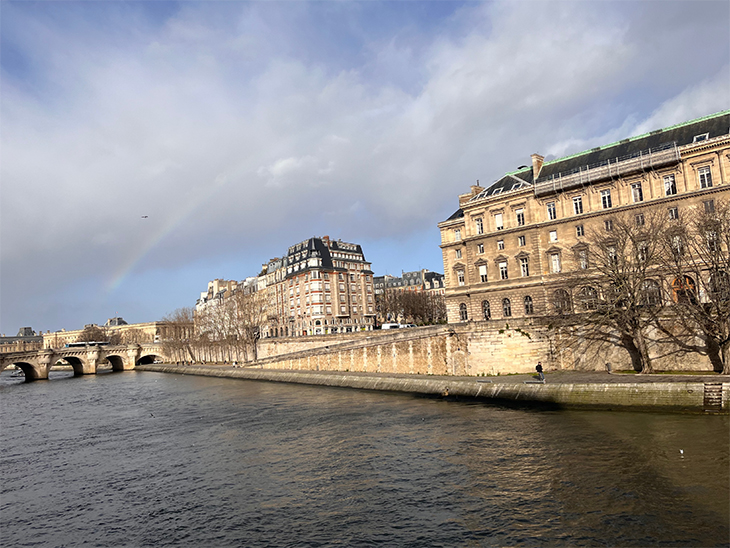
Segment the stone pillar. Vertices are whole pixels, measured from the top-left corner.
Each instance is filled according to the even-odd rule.
[[[87,351],[86,362],[82,361],[82,367],[81,374],[96,374],[97,370],[97,367],[100,355],[100,351],[98,347],[92,347]],[[76,369],[74,373],[78,373]]]
[[[37,366],[31,372],[30,377],[26,371],[26,380],[35,380],[48,379],[49,372],[53,364],[55,353],[51,350],[38,351]]]
[[[127,361],[123,362],[123,370],[130,370],[135,368],[137,359],[138,359],[141,353],[141,346],[134,344],[129,344],[126,351],[128,357]]]

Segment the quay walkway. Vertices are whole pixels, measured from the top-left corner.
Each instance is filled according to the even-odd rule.
[[[215,365],[146,364],[137,366],[135,370],[179,374],[209,376],[261,381],[294,383],[323,386],[421,394],[451,399],[472,398],[508,405],[536,405],[548,408],[587,408],[609,410],[649,410],[669,412],[730,414],[730,376],[714,374],[700,375],[672,374],[658,374],[644,375],[619,373],[566,371],[546,372],[546,383],[537,382],[537,375],[523,374],[487,377],[467,377],[331,371],[283,370]]]

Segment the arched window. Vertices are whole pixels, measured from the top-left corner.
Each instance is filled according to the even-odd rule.
[[[483,316],[484,320],[490,320],[491,318],[491,314],[490,305],[489,301],[485,300],[483,301],[482,302],[482,306]]]
[[[502,300],[503,312],[504,317],[510,317],[511,315],[511,304],[510,299],[506,298]]]
[[[525,296],[524,299],[524,303],[525,315],[530,315],[534,314],[534,310],[532,297],[530,296]]]
[[[661,290],[659,284],[653,280],[645,280],[642,285],[642,304],[648,306],[660,306],[662,302]]]
[[[466,321],[468,320],[468,316],[467,307],[465,303],[461,303],[459,306],[460,317],[461,321]]]
[[[687,303],[696,304],[696,286],[694,280],[688,276],[684,276],[683,280],[677,277],[672,284],[674,301],[677,303]]]
[[[584,311],[596,310],[598,302],[598,293],[596,289],[589,286],[584,286],[580,291],[578,295],[578,299],[581,307]]]
[[[562,289],[557,289],[553,294],[553,303],[556,313],[561,314],[568,314],[572,312],[572,308],[571,299],[569,294],[566,290]]]

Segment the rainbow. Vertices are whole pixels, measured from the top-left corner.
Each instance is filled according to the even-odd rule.
[[[192,200],[190,204],[186,207],[182,208],[169,218],[144,244],[139,247],[138,251],[122,264],[116,273],[106,285],[106,293],[108,294],[118,289],[135,269],[140,262],[147,256],[150,251],[169,235],[175,231],[196,209],[204,204],[208,200],[198,201]]]

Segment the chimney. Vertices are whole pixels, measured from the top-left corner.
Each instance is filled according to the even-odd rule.
[[[326,235],[322,237],[322,240],[325,246],[325,247],[329,248],[330,246],[330,240],[328,235]]]
[[[536,153],[531,155],[533,172],[533,182],[538,178],[544,162],[544,157]]]
[[[475,196],[485,189],[479,185],[479,180],[477,180],[475,185],[473,185],[469,188],[471,188],[471,196]]]

